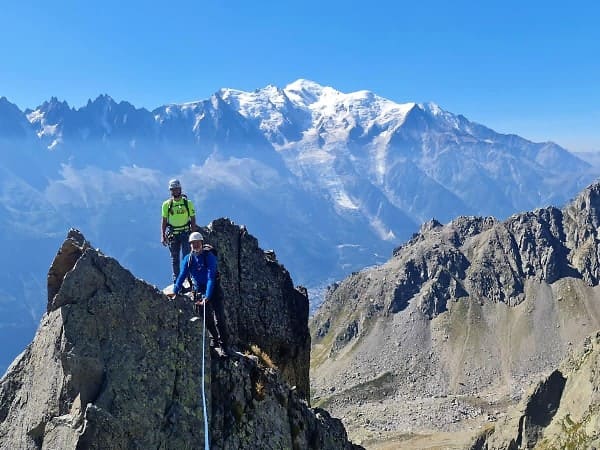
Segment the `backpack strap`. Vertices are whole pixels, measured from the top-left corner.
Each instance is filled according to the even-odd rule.
[[[167,226],[171,228],[174,232],[180,232],[181,230],[185,230],[189,231],[191,228],[190,210],[189,209],[187,197],[185,194],[182,194],[183,202],[185,208],[188,216],[188,222],[183,226],[175,228],[169,222],[167,217]],[[171,196],[169,203],[168,212],[168,216],[174,215],[173,208],[174,199]]]
[[[210,244],[203,244],[203,249],[202,253],[203,257],[203,262],[205,267],[208,267],[208,263],[207,258],[208,253],[212,253],[218,261],[218,259],[215,248]],[[217,269],[215,275],[215,282],[218,282],[220,279],[220,273],[217,265]]]
[[[182,193],[183,203],[187,213],[188,217],[190,217],[190,213],[188,204],[187,195],[183,194]],[[168,211],[168,215],[173,215],[173,204],[174,200],[171,196],[169,203]]]
[[[209,244],[203,244],[202,248],[202,252],[204,265],[206,267],[208,267],[207,254],[214,248]]]

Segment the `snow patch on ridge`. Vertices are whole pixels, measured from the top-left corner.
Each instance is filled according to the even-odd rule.
[[[389,229],[383,221],[380,218],[376,217],[371,219],[370,224],[372,228],[382,240],[387,241],[392,241],[396,239],[396,237],[392,230]]]
[[[45,116],[43,112],[39,110],[34,110],[27,114],[26,117],[29,122],[33,124],[34,123],[39,122],[41,123]]]
[[[334,191],[333,197],[336,204],[345,209],[354,210],[358,210],[359,206],[354,202],[346,192],[342,190]]]

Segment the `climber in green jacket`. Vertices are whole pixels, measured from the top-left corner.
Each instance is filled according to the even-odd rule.
[[[164,246],[168,246],[171,254],[172,270],[172,278],[174,282],[179,274],[180,262],[180,253],[182,258],[189,253],[189,247],[188,240],[190,232],[196,231],[196,221],[194,205],[191,200],[188,200],[186,195],[182,193],[181,182],[177,179],[173,179],[169,181],[169,189],[171,194],[171,198],[163,202],[162,207],[161,234],[161,242]]]

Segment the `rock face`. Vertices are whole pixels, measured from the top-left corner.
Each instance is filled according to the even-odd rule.
[[[312,363],[312,386],[317,403],[343,417],[352,437],[366,434],[375,439],[384,439],[396,433],[424,430],[456,430],[462,421],[488,417],[494,419],[507,403],[514,403],[532,379],[557,366],[575,344],[600,327],[600,251],[599,246],[600,184],[593,184],[563,209],[551,207],[514,215],[502,223],[492,218],[459,217],[445,226],[432,219],[405,244],[395,250],[393,258],[387,264],[357,273],[330,289],[324,304],[310,321],[313,340]],[[359,401],[364,417],[354,412]],[[378,420],[365,420],[369,410]],[[401,399],[409,401],[407,406],[399,407]]]
[[[600,447],[600,376],[600,332],[585,339],[581,347],[564,361],[561,366],[534,386],[516,409],[501,421],[481,434],[471,448],[473,450],[515,449],[519,448],[536,449],[590,449]]]
[[[209,429],[205,430],[202,402],[202,320],[193,320],[194,313],[190,301],[183,296],[170,301],[157,289],[136,278],[116,261],[91,248],[80,233],[72,230],[53,263],[48,276],[48,309],[32,342],[10,367],[0,384],[0,448],[5,449],[148,449],[186,449],[203,447],[206,431],[212,447],[225,449],[252,448],[357,448],[348,441],[342,423],[322,410],[309,408],[307,403],[309,344],[307,321],[308,301],[304,292],[294,289],[288,274],[272,256],[259,249],[256,240],[227,220],[217,220],[205,230],[210,241],[218,246],[221,276],[226,299],[226,313],[231,325],[233,343],[243,352],[224,359],[211,358],[208,347],[205,352],[206,377],[204,387],[207,394]],[[248,349],[252,343],[260,357],[254,356]],[[257,321],[248,325],[245,320]]]
[[[310,334],[308,328],[308,303],[306,291],[302,288],[295,288],[288,272],[277,262],[274,252],[261,250],[256,239],[248,233],[245,228],[236,226],[227,219],[219,219],[212,222],[203,232],[205,239],[217,248],[219,253],[219,269],[225,301],[225,310],[229,327],[234,340],[233,344],[243,348],[252,345],[256,345],[271,358],[289,384],[296,387],[301,397],[309,399]]]

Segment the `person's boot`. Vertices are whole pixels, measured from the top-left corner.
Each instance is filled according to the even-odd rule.
[[[222,341],[224,340],[218,339],[216,347],[215,345],[215,350],[219,355],[221,357],[225,357],[230,356],[229,347]]]
[[[217,346],[213,348],[213,349],[216,355],[220,358],[226,358],[228,355],[225,349],[224,348],[220,346]]]

